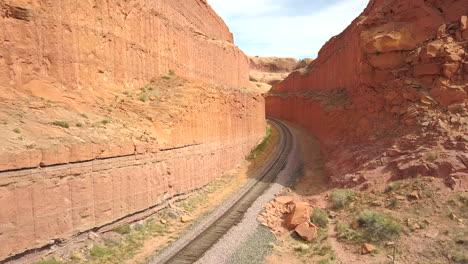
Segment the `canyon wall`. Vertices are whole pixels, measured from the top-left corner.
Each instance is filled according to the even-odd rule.
[[[102,86],[120,88],[144,86],[151,79],[172,70],[181,75],[203,80],[208,83],[241,86],[248,86],[248,59],[233,43],[233,37],[222,20],[211,8],[205,0],[177,1],[158,0],[152,1],[120,1],[116,0],[96,1],[84,1],[62,0],[55,1],[21,0],[8,0],[0,2],[0,39],[3,43],[0,49],[0,85],[4,88],[27,89],[31,82],[38,79],[46,83],[65,84],[68,89],[98,89]]]
[[[171,198],[202,187],[243,161],[265,134],[264,98],[250,88],[248,59],[233,43],[232,35],[224,23],[204,0],[70,1],[5,0],[0,3],[0,38],[3,44],[0,51],[0,261],[28,251],[66,241],[76,234],[100,227],[161,204]]]
[[[319,138],[330,159],[335,159],[336,165],[335,177],[342,178],[352,170],[349,165],[358,166],[373,158],[382,156],[375,151],[382,144],[394,145],[396,153],[414,150],[415,146],[440,145],[446,140],[453,150],[465,150],[468,143],[467,119],[468,63],[466,59],[468,34],[466,0],[443,1],[371,0],[367,8],[345,31],[329,40],[320,51],[317,59],[310,64],[306,72],[294,72],[281,83],[274,85],[266,100],[267,115],[299,123],[306,127]],[[327,151],[333,149],[343,151],[352,144],[373,144],[372,151],[363,154],[364,147],[357,145],[340,162],[335,152]],[[422,162],[407,167],[417,171],[424,167],[423,174],[442,174],[430,164]],[[399,137],[412,135],[413,139],[408,139],[406,144],[396,144]],[[467,170],[459,160],[449,174],[454,171]],[[440,147],[450,152],[450,147]]]
[[[111,223],[124,217],[160,204],[167,199],[202,187],[243,161],[264,134],[265,128],[264,110],[261,96],[256,96],[257,102],[249,95],[230,94],[232,101],[224,102],[219,97],[206,105],[195,107],[188,117],[180,118],[181,122],[173,133],[174,143],[162,150],[156,141],[138,142],[125,141],[112,143],[103,141],[98,144],[57,145],[42,150],[53,162],[61,165],[49,166],[43,164],[34,168],[0,172],[0,260],[32,248],[38,248],[61,240],[65,240],[75,234]],[[22,164],[21,158],[35,155],[23,152],[19,154],[7,156],[13,161],[9,164]],[[86,157],[85,161],[77,161]]]

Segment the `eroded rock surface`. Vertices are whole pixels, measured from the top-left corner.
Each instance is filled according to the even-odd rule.
[[[204,0],[162,1],[37,1],[7,0],[0,3],[0,88],[0,260],[59,241],[64,241],[77,233],[92,229],[158,205],[170,198],[202,187],[243,160],[265,134],[264,99],[256,92],[249,89],[248,59],[232,42],[232,36],[227,27]]]
[[[466,56],[467,52],[466,1],[434,1],[372,0],[362,14],[341,34],[332,38],[320,51],[317,59],[310,64],[306,73],[294,72],[282,82],[274,85],[267,99],[267,115],[296,122],[304,126],[320,139],[328,165],[326,169],[334,184],[341,185],[369,184],[355,181],[356,171],[384,167],[395,172],[396,178],[413,177],[420,175],[438,176],[446,179],[451,187],[466,187],[468,168],[457,156],[467,151],[468,143],[468,76]]]

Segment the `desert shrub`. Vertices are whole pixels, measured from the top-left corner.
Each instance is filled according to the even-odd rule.
[[[399,207],[397,206],[401,203],[400,202],[397,198],[394,197],[390,199],[390,203],[389,207],[393,209],[397,207]]]
[[[311,221],[318,226],[322,228],[326,228],[328,224],[328,215],[327,211],[324,210],[319,208],[314,208],[314,209],[311,216]]]
[[[96,246],[94,246],[90,251],[90,255],[96,257],[102,257],[111,253],[111,251],[110,249]]]
[[[310,250],[310,247],[308,245],[304,244],[302,244],[295,246],[294,250],[295,249],[297,251],[302,252],[306,252]]]
[[[424,157],[426,161],[432,162],[436,161],[439,157],[437,153],[426,153]]]
[[[87,115],[83,113],[82,115],[81,113],[81,117],[88,119],[88,116]]]
[[[352,240],[356,240],[360,241],[361,239],[361,235],[357,232],[353,230],[352,230],[345,224],[341,222],[338,222],[336,226],[339,240],[340,239],[352,241]]]
[[[131,229],[130,225],[127,224],[127,225],[120,226],[115,229],[114,231],[118,233],[124,235],[122,234],[127,234],[131,232]]]
[[[68,122],[64,121],[54,121],[52,124],[56,126],[59,126],[63,128],[68,128],[70,127]]]
[[[76,125],[76,126],[81,128],[82,126],[83,128],[83,124],[81,122],[77,122]]]
[[[21,130],[19,128],[15,128],[14,130],[13,128],[13,132],[17,133],[17,134],[21,133]]]
[[[110,123],[110,120],[109,119],[105,119],[100,122],[104,125],[106,125]]]
[[[347,189],[339,189],[334,191],[333,191],[331,195],[331,204],[333,209],[335,209],[339,210],[344,208],[350,204],[355,198],[356,194],[354,191]]]
[[[143,94],[139,96],[139,100],[143,102],[146,102],[148,100],[148,96],[145,94]]]
[[[33,263],[35,264],[60,264],[63,262],[57,261],[57,260],[53,258],[53,259],[46,260],[38,262]]]
[[[386,188],[385,191],[387,193],[391,192],[397,189],[400,185],[400,183],[396,182],[391,182],[393,183],[389,183]]]
[[[455,263],[459,263],[464,264],[468,263],[468,253],[465,251],[457,251],[452,253],[452,259]]]
[[[174,70],[170,69],[168,73],[169,76],[173,76],[175,74]]]
[[[400,234],[402,230],[402,226],[391,218],[387,216],[383,215],[378,212],[371,210],[365,210],[360,213],[358,220],[359,225],[362,229],[362,233],[364,238],[369,241],[376,241],[387,240],[392,239],[396,237]]]

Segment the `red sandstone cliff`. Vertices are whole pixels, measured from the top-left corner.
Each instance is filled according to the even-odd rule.
[[[294,58],[264,57],[249,57],[250,74],[249,72],[250,81],[254,82],[261,90],[265,92],[269,90],[271,86],[285,79],[291,72],[296,71],[304,71],[307,66],[314,60],[310,58],[306,58],[299,61]]]
[[[468,177],[468,158],[466,154],[468,146],[468,64],[466,55],[468,51],[467,0],[439,1],[372,0],[362,14],[341,34],[332,38],[320,51],[318,58],[309,65],[309,72],[295,72],[282,82],[275,85],[266,99],[267,115],[293,121],[303,125],[319,138],[329,161],[328,169],[333,181],[340,182],[355,176],[345,174],[366,168],[375,168],[377,164],[387,164],[400,177],[414,176],[418,174],[443,176],[451,185],[460,184]],[[423,154],[435,149],[442,155],[436,162],[422,159]]]
[[[264,99],[256,93],[248,90],[248,59],[233,43],[232,35],[224,23],[204,0],[106,1],[57,1],[7,0],[0,3],[0,90],[0,260],[68,238],[74,234],[105,225],[129,215],[155,206],[172,197],[201,187],[242,161],[263,136],[265,131]]]

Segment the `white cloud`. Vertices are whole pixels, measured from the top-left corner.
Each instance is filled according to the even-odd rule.
[[[233,33],[237,44],[248,55],[291,57],[315,56],[326,41],[343,31],[365,8],[369,0],[347,0],[323,1],[315,6],[314,1],[304,1],[295,7],[287,6],[294,1],[282,0],[208,0],[210,4],[226,22]],[[282,14],[281,10],[289,10]]]

